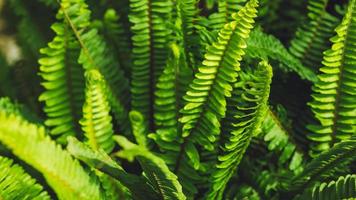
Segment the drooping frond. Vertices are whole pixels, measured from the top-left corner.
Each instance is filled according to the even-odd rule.
[[[108,154],[112,151],[115,145],[115,143],[113,139],[114,131],[113,132],[112,118],[110,115],[110,108],[108,100],[107,91],[107,85],[105,81],[99,71],[93,69],[86,72],[86,78],[85,103],[83,107],[83,117],[80,121],[81,126],[90,147],[96,150],[100,148],[104,149]]]
[[[58,140],[62,143],[66,142],[66,137],[70,135],[81,136],[77,134],[80,130],[78,122],[81,116],[81,108],[84,101],[84,73],[81,66],[76,62],[79,56],[80,48],[79,44],[71,31],[69,24],[61,22],[59,22],[52,25],[52,28],[56,34],[56,35],[52,42],[48,43],[48,47],[41,49],[42,58],[39,59],[40,67],[40,73],[39,73],[43,80],[41,83],[45,90],[38,99],[45,102],[44,112],[47,114],[46,125],[51,128],[51,135],[59,137]],[[86,13],[80,13],[85,16]]]
[[[71,29],[80,45],[81,51],[79,59],[79,63],[82,64],[85,70],[94,69],[98,69],[108,83],[109,97],[109,101],[116,118],[122,130],[128,134],[130,131],[130,127],[128,123],[128,111],[125,109],[129,108],[130,97],[128,80],[125,78],[124,73],[119,64],[115,56],[103,39],[98,33],[97,29],[88,27],[90,20],[90,12],[83,0],[62,0],[59,16],[70,24]]]
[[[273,36],[265,33],[260,29],[256,29],[251,32],[249,39],[247,41],[247,48],[246,53],[249,57],[256,58],[267,59],[271,59],[281,63],[281,69],[285,71],[291,71],[296,73],[303,79],[308,80],[312,82],[316,82],[317,78],[315,73],[311,69],[304,67],[300,61],[291,55],[281,42]]]
[[[47,193],[43,189],[41,185],[37,184],[35,180],[29,175],[18,165],[13,163],[13,161],[7,158],[0,156],[0,199],[19,200],[19,199],[30,200],[34,199],[39,200],[49,200],[50,198]]]
[[[68,140],[68,144],[67,148],[70,153],[75,157],[80,160],[84,162],[88,165],[101,171],[104,173],[109,175],[119,181],[125,186],[129,189],[133,197],[138,200],[142,199],[146,199],[150,200],[157,199],[157,196],[149,185],[146,183],[144,178],[134,175],[126,173],[121,166],[117,164],[113,159],[102,150],[96,151],[88,147],[71,136]]]
[[[296,174],[300,173],[303,169],[304,159],[304,155],[302,151],[298,147],[290,136],[278,117],[271,109],[269,109],[265,118],[263,122],[262,129],[262,134],[260,134],[266,142],[268,146],[268,150],[275,152],[279,155],[278,164],[283,165],[287,164],[288,168]]]
[[[246,42],[257,12],[258,1],[251,0],[246,6],[233,16],[235,21],[226,24],[219,34],[219,38],[213,45],[208,48],[203,64],[199,68],[199,72],[195,74],[195,77],[184,97],[186,103],[184,107],[181,111],[182,116],[179,121],[183,123],[182,136],[185,139],[181,145],[177,161],[176,172],[180,167],[180,160],[187,156],[191,159],[189,162],[195,169],[199,169],[199,159],[195,145],[199,145],[210,151],[214,150],[214,144],[220,131],[219,119],[225,116],[226,107],[226,98],[231,96],[232,86],[236,79],[240,70],[240,63],[246,47]]]
[[[356,47],[355,43],[356,39],[355,33],[356,23],[356,0],[350,0],[347,12],[341,24],[336,29],[337,35],[330,40],[333,42],[332,48],[324,53],[323,67],[319,69],[321,73],[318,77],[318,82],[314,84],[312,97],[313,101],[309,103],[315,117],[319,123],[311,125],[308,127],[311,132],[308,137],[313,143],[311,146],[311,154],[314,155],[326,150],[333,146],[337,142],[344,140],[355,134],[356,128],[356,99],[356,81],[355,77],[356,73],[355,67],[356,57],[351,55],[356,51]]]
[[[334,30],[339,23],[339,19],[331,14],[326,10],[329,0],[309,0],[307,8],[308,8],[308,22],[303,24],[297,31],[295,37],[291,42],[291,45],[289,49],[292,55],[301,60],[304,65],[316,72],[322,60],[323,56],[322,52],[330,48],[330,44],[329,39],[334,35]]]
[[[354,174],[352,175],[347,175],[344,177],[339,177],[336,181],[332,181],[328,183],[323,183],[314,187],[312,190],[308,190],[303,193],[304,194],[295,199],[298,200],[306,200],[304,199],[313,200],[321,200],[348,199],[352,199],[356,198],[356,175]]]
[[[150,130],[153,131],[154,127],[154,105],[154,94],[156,82],[163,70],[168,53],[167,43],[170,35],[170,31],[167,27],[168,22],[170,21],[172,9],[172,2],[169,0],[130,0],[130,13],[129,17],[130,21],[133,25],[131,28],[133,35],[132,39],[133,43],[133,59],[131,91],[132,95],[132,109],[138,111],[143,114],[148,121]]]
[[[125,149],[123,151],[118,153],[118,155],[123,154],[127,157],[129,155],[133,157],[136,157],[144,171],[144,175],[148,180],[148,181],[158,195],[159,199],[168,200],[174,199],[181,200],[185,200],[186,198],[182,191],[182,187],[178,181],[178,179],[176,175],[170,171],[164,160],[148,151],[148,150],[141,146],[136,145],[132,143],[122,136],[118,136],[114,139]]]
[[[287,190],[296,192],[302,190],[302,189],[312,185],[318,181],[323,181],[327,177],[331,177],[335,170],[338,170],[338,167],[342,168],[344,165],[356,160],[356,139],[355,137],[341,142],[337,144],[333,147],[312,160],[305,168],[303,172],[290,180],[290,184],[287,186]]]
[[[60,199],[78,199],[97,200],[101,199],[101,196],[98,183],[94,181],[90,177],[77,161],[72,158],[69,153],[64,150],[47,136],[44,128],[27,122],[20,117],[13,115],[9,115],[0,111],[0,141],[13,152],[14,155],[23,160],[41,173]]]
[[[222,123],[224,127],[224,130],[220,147],[221,151],[218,155],[218,159],[215,171],[213,172],[211,180],[212,185],[207,195],[207,199],[222,199],[223,192],[227,183],[235,172],[249,144],[252,137],[256,134],[262,123],[268,108],[267,103],[269,96],[271,80],[272,80],[272,67],[267,62],[263,61],[259,65],[254,73],[249,75],[248,79],[240,72],[240,80],[235,84],[232,97],[228,99],[227,106],[228,111],[225,119]]]

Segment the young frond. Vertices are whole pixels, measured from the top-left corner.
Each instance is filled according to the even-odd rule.
[[[86,72],[86,82],[85,99],[85,103],[83,107],[83,117],[80,121],[81,126],[88,143],[91,148],[96,149],[103,148],[108,154],[112,151],[115,145],[115,143],[113,139],[114,131],[113,132],[112,118],[110,115],[110,108],[108,100],[107,84],[103,78],[99,71],[93,69]]]

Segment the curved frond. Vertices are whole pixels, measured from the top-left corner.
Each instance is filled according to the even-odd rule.
[[[48,183],[56,193],[59,199],[67,199],[100,200],[101,196],[99,186],[86,172],[77,161],[72,158],[69,153],[65,151],[45,134],[45,128],[26,122],[20,117],[14,115],[10,115],[0,112],[0,141],[7,147],[19,158],[23,160],[37,170],[42,173]]]
[[[270,91],[270,86],[272,79],[272,68],[268,63],[263,61],[259,65],[255,72],[249,75],[252,76],[246,79],[241,73],[240,78],[241,80],[235,84],[232,96],[228,101],[227,106],[228,112],[226,118],[222,123],[224,127],[224,131],[220,145],[220,150],[216,167],[211,178],[212,185],[207,195],[207,199],[222,199],[223,192],[227,183],[235,172],[249,144],[252,137],[256,134],[262,123],[268,108],[267,103]]]
[[[76,62],[79,56],[80,48],[79,44],[76,40],[74,34],[71,32],[69,24],[61,22],[52,25],[52,28],[56,34],[56,35],[52,42],[48,43],[48,47],[44,48],[40,50],[42,57],[39,61],[40,65],[40,73],[39,73],[43,80],[41,83],[45,90],[38,99],[45,102],[44,112],[47,114],[46,125],[51,128],[51,135],[59,137],[58,140],[62,143],[66,142],[66,137],[70,135],[75,136],[81,136],[77,134],[80,130],[79,121],[81,114],[81,108],[84,101],[84,73],[82,67]],[[80,13],[84,15],[88,13]]]
[[[356,51],[356,38],[355,34],[356,20],[356,0],[350,0],[347,12],[341,24],[336,29],[337,35],[331,39],[333,45],[331,49],[324,52],[323,66],[320,70],[321,74],[318,77],[318,82],[314,84],[312,97],[313,101],[309,103],[315,117],[319,123],[307,126],[311,132],[307,137],[312,141],[311,150],[312,157],[328,149],[338,142],[346,139],[355,134],[356,130],[356,101],[356,81],[355,77],[356,73],[355,67],[356,57],[351,55]]]
[[[270,59],[278,61],[282,64],[280,67],[283,70],[288,72],[291,71],[296,73],[303,79],[308,80],[312,82],[316,82],[317,80],[316,74],[310,69],[306,67],[304,67],[300,61],[291,55],[281,42],[273,36],[265,33],[260,29],[256,29],[251,32],[249,39],[247,41],[247,47],[246,52],[247,56],[254,58],[266,59]]]
[[[219,120],[225,116],[226,108],[226,98],[231,96],[232,86],[236,79],[240,70],[240,63],[246,47],[246,42],[257,12],[258,1],[251,0],[246,6],[233,16],[235,21],[226,24],[219,34],[218,41],[209,47],[205,55],[205,59],[199,69],[184,98],[186,102],[185,106],[181,111],[182,116],[179,120],[183,125],[182,136],[184,140],[181,146],[177,161],[176,172],[180,167],[180,161],[185,155],[189,157],[191,165],[197,170],[199,167],[199,159],[195,145],[199,145],[210,151],[214,150],[214,144],[220,131],[220,127]]]
[[[108,84],[109,96],[109,101],[113,112],[122,130],[129,135],[130,131],[130,127],[128,121],[128,111],[125,109],[129,108],[130,100],[129,85],[128,81],[125,77],[123,71],[120,67],[119,63],[110,49],[104,40],[98,33],[97,29],[88,27],[90,23],[90,12],[87,7],[88,7],[83,0],[62,0],[59,15],[62,18],[69,24],[76,38],[80,45],[81,50],[79,58],[79,63],[82,64],[85,70],[96,69],[103,75]]]
[[[114,132],[113,130],[112,119],[110,115],[110,108],[108,100],[107,91],[107,85],[105,81],[99,71],[93,69],[86,72],[86,77],[87,83],[85,93],[85,103],[83,107],[83,117],[80,122],[81,126],[86,138],[87,138],[87,142],[91,148],[96,149],[103,148],[108,154],[112,151],[115,145],[113,138]]]
[[[50,200],[49,195],[43,189],[41,185],[37,184],[35,180],[23,170],[23,168],[18,165],[13,163],[13,161],[7,158],[0,156],[0,199],[19,200],[21,199],[26,200],[33,200],[31,199],[40,200]]]
[[[307,191],[303,193],[304,194],[299,197],[295,199],[298,200],[302,200],[306,199],[311,200],[332,200],[351,199],[356,198],[356,175],[354,174],[352,175],[348,175],[344,177],[339,177],[336,181],[332,181],[328,183],[323,183],[314,187],[311,191]]]

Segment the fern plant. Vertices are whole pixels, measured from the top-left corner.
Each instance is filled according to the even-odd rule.
[[[22,57],[16,62],[9,62],[6,54],[0,56],[0,199],[45,199],[82,200],[127,199],[168,200],[205,199],[209,200],[232,199],[356,199],[356,61],[356,0],[343,1],[309,0],[306,9],[291,6],[288,0],[128,0],[124,1],[64,0],[39,0],[32,3],[22,0],[5,1],[2,17],[6,33],[15,35]],[[289,27],[285,32],[279,32],[284,27]],[[302,24],[290,28],[289,24]],[[39,17],[37,12],[46,14]]]

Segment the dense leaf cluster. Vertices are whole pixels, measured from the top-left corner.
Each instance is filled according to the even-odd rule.
[[[15,60],[10,60],[5,50],[0,57],[0,199],[8,200],[23,199],[102,200],[106,199],[169,200],[200,199],[214,200],[225,199],[331,199],[356,199],[356,1],[309,0],[306,6],[303,1],[273,0],[126,0],[118,1],[100,0],[12,0],[6,2],[1,14],[8,34],[14,35],[22,54]]]

